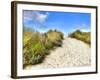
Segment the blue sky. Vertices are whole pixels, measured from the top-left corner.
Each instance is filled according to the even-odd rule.
[[[46,32],[50,29],[56,29],[63,32],[66,36],[67,35],[71,32],[75,31],[75,30],[79,29],[83,31],[90,31],[91,25],[91,14],[89,13],[84,13],[68,12],[57,12],[45,11],[41,11],[27,10],[23,10],[23,24],[25,27],[29,27],[34,29],[40,32]]]

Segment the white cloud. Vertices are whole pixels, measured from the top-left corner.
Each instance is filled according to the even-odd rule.
[[[82,32],[90,32],[90,29],[81,29]]]
[[[40,23],[45,22],[48,16],[48,13],[43,14],[39,12],[36,12],[36,16],[37,14],[36,19],[36,20],[40,22]]]
[[[74,31],[78,29],[84,32],[89,32],[91,30],[90,27],[85,24],[81,24],[83,25],[79,25],[74,28]]]
[[[24,16],[23,14],[24,18],[24,22],[30,21],[34,20],[32,21],[37,21],[38,23],[42,23],[46,21],[47,18],[49,13],[48,12],[44,13],[42,13],[39,11],[24,11]]]
[[[26,22],[32,20],[32,11],[25,11],[23,12],[23,16],[24,22]]]

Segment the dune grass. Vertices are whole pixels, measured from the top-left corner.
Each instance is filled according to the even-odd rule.
[[[50,52],[50,50],[54,49],[54,48],[62,45],[63,35],[64,34],[56,30],[49,30],[48,32],[44,33],[40,33],[34,30],[24,27],[24,29],[23,36],[24,34],[23,41],[23,68],[24,68],[28,65],[32,65],[40,63],[44,60],[45,56],[49,54]]]
[[[71,33],[70,35],[69,33],[69,37],[75,38],[84,42],[90,45],[91,45],[91,35],[90,34],[92,33],[88,32],[83,32],[79,30],[75,30],[77,31]]]
[[[47,55],[51,52],[49,51],[52,50],[56,48],[57,47],[61,46],[62,44],[63,36],[64,36],[62,32],[55,30],[50,30],[45,33],[41,33],[32,29],[25,27],[24,26],[23,39],[23,68],[24,68],[29,65],[33,65],[38,64],[42,62],[43,62],[43,61],[46,56]],[[74,38],[75,38],[84,42],[90,45],[91,45],[91,41],[90,32],[83,32],[79,30],[77,30],[69,34],[69,37]]]

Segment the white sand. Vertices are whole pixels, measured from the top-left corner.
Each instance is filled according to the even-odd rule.
[[[91,48],[89,47],[90,46],[81,41],[71,38],[67,38],[63,40],[63,42],[62,47],[58,47],[54,50],[52,50],[50,54],[46,56],[45,61],[44,59],[43,63],[31,66],[29,66],[25,69],[34,69],[38,68],[36,69],[45,68],[58,68],[63,67],[61,68],[66,67],[75,67],[86,66],[90,66],[91,60]]]

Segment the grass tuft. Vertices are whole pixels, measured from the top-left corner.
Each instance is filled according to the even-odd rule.
[[[91,45],[91,38],[90,34],[92,33],[88,32],[83,32],[79,30],[76,30],[76,31],[70,34],[69,33],[69,37],[75,38],[84,42],[90,45]]]
[[[44,33],[40,33],[34,30],[29,29],[25,28],[27,29],[24,29],[24,36],[23,45],[24,43],[23,49],[24,53],[23,51],[23,62],[24,66],[23,64],[24,69],[27,65],[34,65],[40,63],[44,60],[45,56],[49,54],[50,50],[54,49],[54,48],[62,45],[63,35],[64,34],[59,31],[55,30],[49,30],[48,32]]]

